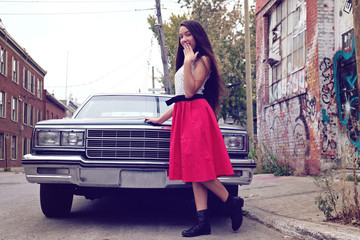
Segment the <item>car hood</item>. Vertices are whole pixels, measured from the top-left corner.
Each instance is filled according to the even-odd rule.
[[[145,117],[124,117],[122,118],[94,118],[72,119],[69,118],[65,119],[57,119],[41,121],[36,124],[36,126],[57,125],[62,125],[66,126],[71,125],[151,125],[145,122]],[[171,125],[171,121],[167,121],[162,125]]]
[[[60,119],[47,120],[41,121],[36,124],[36,127],[59,126],[63,127],[78,126],[86,127],[87,126],[91,127],[98,126],[112,126],[131,125],[144,126],[149,127],[154,126],[158,126],[160,125],[150,124],[145,122],[145,117],[124,117],[120,118],[92,118],[74,119],[70,118]],[[228,130],[245,131],[244,129],[235,125],[221,124],[220,123],[219,127],[223,130]],[[171,126],[171,119],[159,126]]]

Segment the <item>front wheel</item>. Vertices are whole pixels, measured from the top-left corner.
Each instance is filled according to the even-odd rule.
[[[44,215],[50,218],[65,217],[70,213],[73,199],[73,195],[74,189],[72,185],[60,184],[40,184],[40,198],[41,208]]]

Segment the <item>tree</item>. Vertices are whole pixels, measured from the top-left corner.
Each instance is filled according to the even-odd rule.
[[[233,119],[234,123],[244,124],[246,117],[246,91],[244,87],[246,82],[245,77],[245,45],[244,22],[244,18],[241,12],[242,7],[239,0],[234,1],[224,0],[179,0],[180,4],[188,9],[188,13],[181,15],[171,15],[170,19],[164,23],[164,30],[168,49],[171,80],[174,76],[175,64],[175,59],[178,43],[178,31],[180,23],[184,20],[188,19],[192,19],[200,22],[207,32],[215,53],[218,58],[218,64],[221,74],[222,79],[227,89],[227,96],[223,99],[222,104],[221,117],[225,119],[229,118]],[[254,8],[252,7],[250,15],[251,45],[252,51],[255,51],[255,26],[254,21],[255,19]],[[155,29],[156,17],[149,15],[148,22],[158,40],[159,38],[157,29]],[[252,78],[255,83],[255,68],[253,63],[253,75]],[[255,52],[252,53],[253,62],[255,58]],[[255,92],[255,84],[253,85],[253,92]]]

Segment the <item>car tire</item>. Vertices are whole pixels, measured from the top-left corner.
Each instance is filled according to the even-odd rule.
[[[41,207],[42,211],[46,217],[53,218],[65,217],[70,213],[73,199],[74,188],[70,185],[60,184],[40,184],[40,199]]]

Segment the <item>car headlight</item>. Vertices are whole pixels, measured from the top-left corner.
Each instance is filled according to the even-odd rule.
[[[83,132],[62,132],[61,137],[61,145],[64,146],[82,146],[83,144]]]
[[[84,144],[84,132],[80,131],[68,131],[48,130],[39,130],[37,131],[36,142],[36,146],[47,146],[45,147],[54,146],[83,146]]]
[[[225,144],[227,148],[227,149],[232,150],[244,150],[244,136],[238,135],[225,135],[224,138]]]
[[[59,146],[60,144],[60,132],[56,131],[38,131],[37,138],[37,145],[40,146]]]

